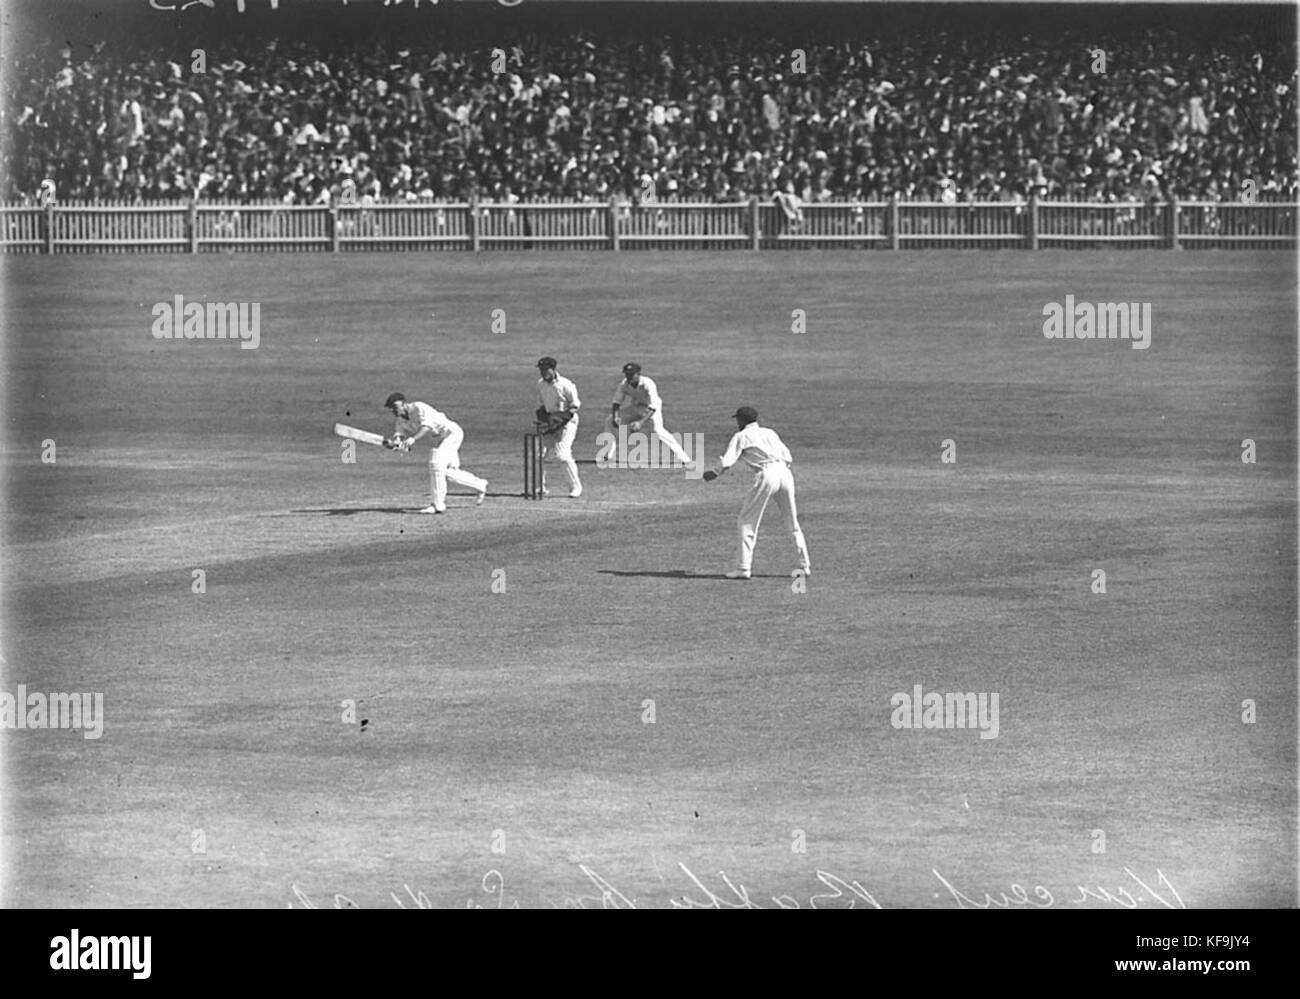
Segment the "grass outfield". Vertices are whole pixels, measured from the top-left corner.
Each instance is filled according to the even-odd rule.
[[[104,733],[4,732],[3,900],[8,906],[665,905],[938,906],[997,903],[1100,907],[1296,905],[1296,288],[1294,255],[1209,252],[512,254],[110,256],[5,259],[5,690],[103,692]],[[660,382],[669,429],[703,434],[709,456],[725,448],[735,407],[752,403],[789,444],[815,573],[802,594],[791,583],[794,551],[773,517],[760,534],[753,581],[726,581],[745,473],[707,485],[676,472],[596,469],[596,433],[627,359]],[[492,482],[488,502],[453,494],[448,517],[411,516],[427,489],[426,463],[362,447],[344,464],[333,422],[387,431],[383,399],[396,388],[443,409],[466,428],[462,464]],[[536,358],[552,353],[582,392],[582,499],[523,500],[520,449],[535,403]],[[151,307],[175,297],[261,303],[260,346],[153,339]],[[1152,303],[1152,346],[1043,338],[1043,305],[1075,299]],[[891,697],[922,689],[999,695],[998,731],[893,728]],[[1243,438],[1256,441],[1257,463],[1242,463]],[[943,440],[955,441],[956,464],[940,462]],[[343,723],[345,700],[367,725]]]

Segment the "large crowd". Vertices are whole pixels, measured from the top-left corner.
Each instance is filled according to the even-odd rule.
[[[1246,191],[1262,200],[1297,198],[1296,69],[1294,41],[1253,37],[1184,37],[1174,30],[1148,28],[1131,33],[997,32],[956,36],[941,31],[801,40],[771,34],[626,36],[591,29],[520,32],[507,39],[319,42],[283,38],[209,45],[201,69],[162,50],[38,46],[20,56],[8,74],[3,104],[0,200],[38,199],[43,182],[60,199],[317,203],[352,197],[385,201],[674,200],[732,201],[788,195],[806,202],[889,199],[985,201],[1040,197],[1110,201],[1174,197],[1237,200]]]

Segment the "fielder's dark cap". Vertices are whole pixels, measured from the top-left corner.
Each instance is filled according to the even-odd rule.
[[[742,406],[735,411],[734,418],[739,420],[743,420],[746,424],[758,421],[758,413],[754,408],[747,406]]]
[[[555,358],[548,356],[543,356],[537,363],[537,367],[542,370],[549,369],[553,369],[557,367],[558,363]]]
[[[629,377],[640,373],[641,369],[640,365],[634,362],[629,362],[623,366],[622,371],[624,375]]]
[[[401,392],[395,392],[390,394],[385,403],[385,408],[391,408],[396,402],[404,402],[406,397]]]

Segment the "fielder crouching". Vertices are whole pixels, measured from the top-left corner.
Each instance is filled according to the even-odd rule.
[[[743,503],[738,519],[739,555],[737,569],[726,573],[728,579],[749,579],[759,526],[769,500],[774,501],[784,517],[799,557],[799,572],[810,576],[810,561],[805,539],[798,521],[792,470],[792,455],[775,431],[758,425],[758,413],[752,407],[742,406],[734,414],[739,430],[732,438],[725,454],[720,457],[718,470],[705,472],[704,481],[713,481],[738,461],[742,461],[755,472],[753,484]]]
[[[626,425],[630,433],[639,433],[648,424],[650,430],[687,469],[695,463],[677,440],[664,426],[662,412],[662,401],[655,382],[650,377],[641,375],[641,365],[631,361],[622,367],[623,380],[617,387],[611,406],[611,413],[604,426],[610,442],[604,459],[613,464],[618,464],[618,427]]]
[[[463,428],[427,403],[406,401],[403,393],[393,392],[384,405],[397,417],[393,436],[385,441],[385,446],[407,452],[415,442],[427,436],[434,442],[429,459],[431,504],[420,510],[421,514],[444,514],[446,510],[447,481],[478,491],[478,504],[483,503],[488,487],[488,481],[460,468],[459,450],[464,438]]]

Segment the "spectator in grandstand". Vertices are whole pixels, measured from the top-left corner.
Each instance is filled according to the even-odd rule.
[[[474,37],[392,49],[370,40],[320,46],[305,39],[270,41],[259,52],[229,43],[211,46],[206,73],[189,73],[162,51],[36,49],[22,54],[6,79],[1,197],[33,199],[47,174],[66,198],[330,203],[345,177],[376,200],[642,200],[793,198],[800,204],[851,199],[1085,198],[1112,201],[1238,196],[1249,180],[1260,197],[1297,197],[1295,53],[1289,39],[1264,46],[1249,36],[1192,38],[1150,28],[1116,36],[912,33],[808,40],[804,72],[791,72],[789,40],[770,33],[636,37],[590,30],[528,33],[493,43],[506,54],[504,72],[495,71]],[[1112,71],[1095,74],[1084,55],[1095,45],[1110,52]]]

